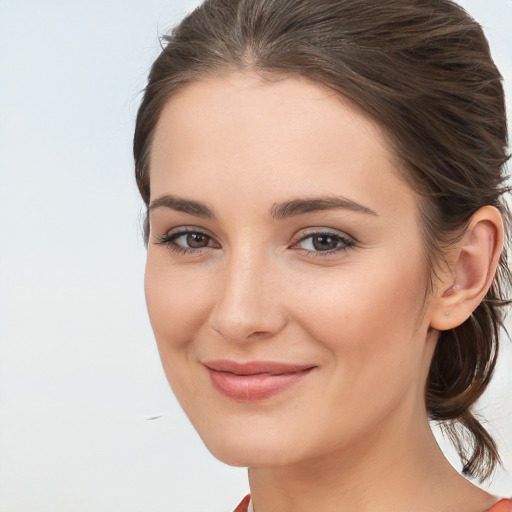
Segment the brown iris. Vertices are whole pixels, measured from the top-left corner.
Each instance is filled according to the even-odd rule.
[[[187,245],[191,248],[203,248],[208,246],[209,238],[209,237],[203,234],[199,233],[189,233],[186,237],[186,241]]]
[[[327,235],[317,235],[312,238],[312,244],[315,250],[322,251],[331,250],[336,248],[338,244],[338,239],[335,237]]]

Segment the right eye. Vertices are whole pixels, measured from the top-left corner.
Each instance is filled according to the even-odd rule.
[[[200,231],[189,229],[166,233],[157,240],[156,244],[167,246],[172,251],[179,253],[196,253],[207,247],[217,247],[217,245],[209,235]]]

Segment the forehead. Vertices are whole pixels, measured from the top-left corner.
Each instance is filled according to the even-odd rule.
[[[184,88],[166,104],[157,125],[152,148],[150,171],[152,198],[161,193],[175,193],[209,198],[213,192],[226,190],[253,203],[286,200],[292,195],[342,193],[359,202],[378,204],[386,201],[393,208],[398,195],[408,195],[411,208],[415,207],[416,199],[412,190],[401,178],[397,168],[397,161],[380,127],[366,114],[329,88],[297,76],[289,76],[274,80],[265,80],[253,72],[238,72],[204,78]]]

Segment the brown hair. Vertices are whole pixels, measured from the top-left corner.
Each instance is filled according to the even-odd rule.
[[[401,163],[401,169],[410,186],[421,195],[422,226],[430,275],[435,271],[435,263],[445,248],[459,238],[472,215],[484,205],[494,205],[508,220],[508,211],[501,197],[504,192],[507,134],[503,89],[500,75],[491,58],[487,42],[480,26],[461,7],[448,0],[242,0],[207,0],[164,38],[166,44],[153,65],[137,117],[134,141],[136,181],[147,207],[150,197],[150,155],[152,139],[161,110],[171,96],[191,82],[220,71],[251,69],[265,78],[296,74],[327,86],[351,100],[383,127]],[[441,421],[460,454],[465,475],[488,478],[499,459],[496,444],[472,412],[473,406],[488,386],[497,360],[499,331],[504,322],[501,307],[508,302],[503,299],[502,288],[511,281],[505,257],[503,253],[495,279],[484,300],[467,321],[458,327],[440,334],[426,386],[426,406],[431,420]],[[147,215],[144,228],[146,243],[148,236]]]

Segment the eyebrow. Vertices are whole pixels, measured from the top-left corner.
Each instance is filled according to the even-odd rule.
[[[338,196],[320,196],[322,197],[302,198],[296,199],[273,205],[270,211],[270,216],[274,219],[279,220],[307,213],[318,211],[334,209],[343,209],[368,215],[377,216],[377,213],[369,208],[347,198]]]
[[[280,220],[312,212],[334,209],[342,209],[373,216],[379,216],[376,212],[367,207],[347,198],[339,196],[320,196],[322,197],[302,198],[295,199],[281,203],[274,203],[269,212],[270,217],[275,220]],[[150,203],[149,208],[150,211],[163,207],[192,215],[210,219],[217,219],[213,209],[201,202],[167,194],[159,197]]]
[[[206,204],[196,201],[178,197],[173,195],[166,194],[150,202],[149,209],[151,211],[163,207],[201,217],[215,219],[215,215],[212,209],[209,208]]]

